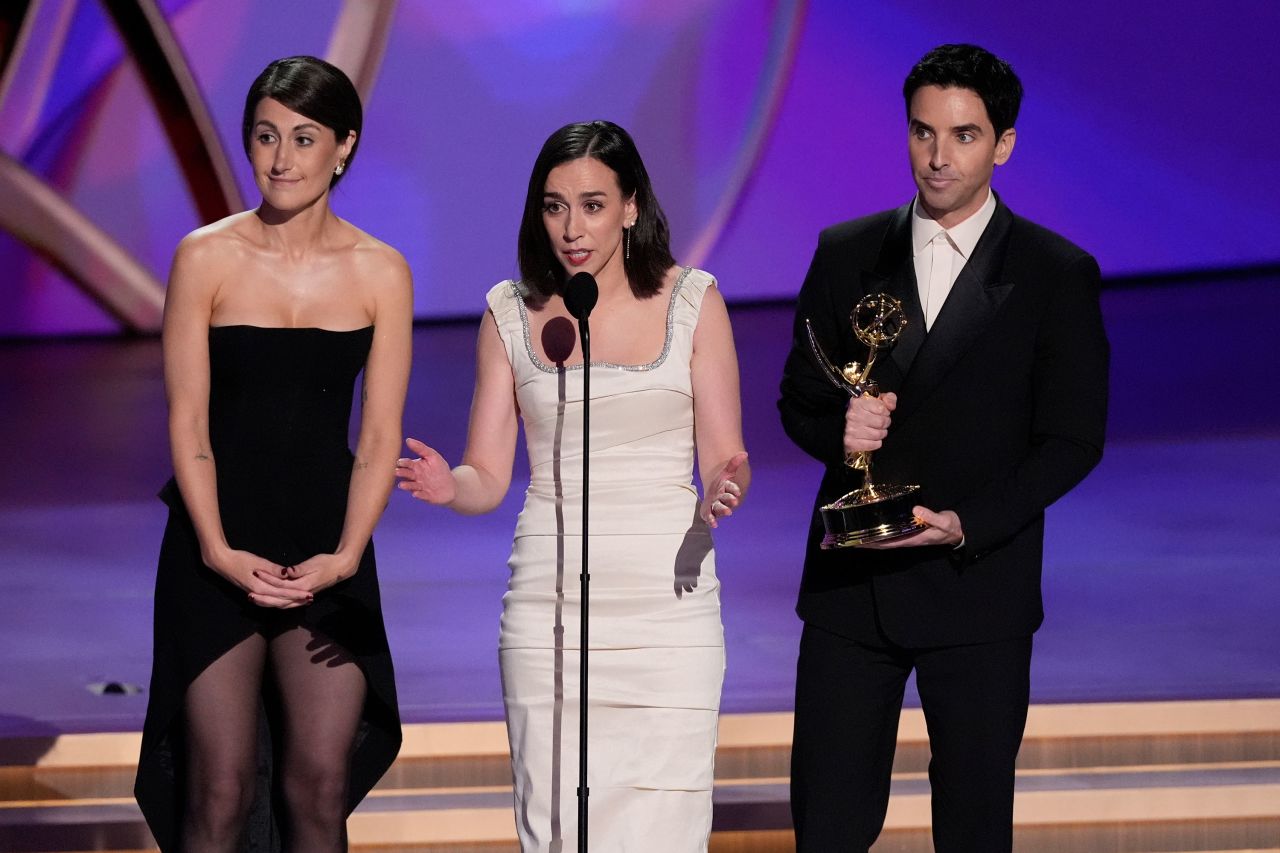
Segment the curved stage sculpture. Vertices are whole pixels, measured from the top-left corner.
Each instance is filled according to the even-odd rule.
[[[154,275],[125,248],[10,153],[0,157],[0,226],[45,258],[131,332],[154,332],[160,328],[164,289]],[[101,0],[143,82],[179,164],[189,194],[202,222],[210,222],[243,209],[245,205],[226,151],[214,125],[207,104],[175,33],[155,0]],[[8,5],[0,15],[0,45],[6,50],[0,60],[0,117],[16,114],[27,129],[40,111],[62,52],[74,2],[32,0]],[[327,52],[331,61],[348,71],[365,100],[371,91],[387,40],[397,0],[344,0]],[[6,113],[6,103],[20,91],[26,102]]]

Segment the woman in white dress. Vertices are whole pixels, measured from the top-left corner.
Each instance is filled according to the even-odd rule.
[[[491,511],[509,490],[520,417],[524,421],[531,479],[516,527],[501,623],[499,651],[514,781],[516,822],[523,852],[573,850],[576,845],[583,362],[577,331],[561,295],[569,276],[588,271],[598,282],[599,300],[592,313],[590,478],[589,835],[592,851],[701,851],[708,846],[718,710],[724,670],[723,632],[710,528],[740,505],[751,477],[742,440],[737,363],[727,311],[714,279],[705,272],[676,266],[669,249],[667,224],[633,141],[622,127],[600,121],[565,126],[546,140],[533,169],[517,244],[522,280],[493,286],[479,332],[477,378],[463,463],[451,469],[435,450],[411,438],[407,443],[417,458],[399,460],[400,489],[467,515]],[[692,483],[695,454],[703,490],[701,501]]]

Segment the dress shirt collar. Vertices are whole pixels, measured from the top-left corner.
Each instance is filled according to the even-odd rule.
[[[982,207],[967,219],[949,229],[944,229],[924,212],[918,198],[913,200],[911,221],[913,252],[913,256],[918,255],[940,231],[946,231],[949,242],[960,255],[967,260],[990,221],[996,208],[996,200],[993,192],[989,189],[987,198]]]

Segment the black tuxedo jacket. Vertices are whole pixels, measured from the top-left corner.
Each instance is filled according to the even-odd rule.
[[[929,332],[925,333],[911,253],[910,205],[825,229],[798,298],[792,348],[786,363],[779,404],[785,431],[800,447],[826,465],[811,524],[797,611],[805,622],[854,639],[875,637],[877,625],[892,641],[909,648],[974,643],[1031,635],[1043,619],[1040,585],[1044,509],[1080,481],[1101,458],[1105,429],[1109,351],[1099,307],[1100,270],[1090,255],[1061,237],[1015,215],[1000,203]],[[966,539],[964,548],[920,547],[881,551],[853,548],[823,551],[818,546],[824,530],[816,509],[861,485],[861,474],[843,465],[843,426],[848,397],[820,373],[803,329],[806,317],[832,362],[866,361],[867,349],[853,334],[849,317],[861,296],[885,291],[902,301],[910,323],[894,348],[878,356],[871,377],[899,398],[887,439],[873,457],[875,482],[921,485],[920,505],[958,513]]]

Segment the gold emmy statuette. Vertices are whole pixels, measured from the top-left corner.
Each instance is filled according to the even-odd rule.
[[[826,534],[821,544],[824,550],[886,541],[908,535],[926,526],[911,513],[920,487],[916,485],[890,485],[873,483],[870,452],[860,452],[846,458],[845,465],[863,472],[863,486],[820,508]],[[866,295],[857,303],[850,317],[854,334],[870,349],[865,365],[852,362],[839,369],[820,348],[807,317],[805,323],[810,346],[817,363],[831,382],[851,396],[879,395],[878,385],[868,377],[878,352],[893,345],[906,327],[907,320],[900,302],[886,293]]]

